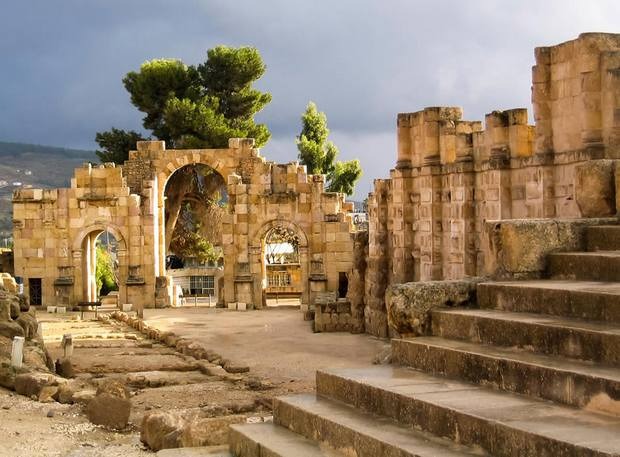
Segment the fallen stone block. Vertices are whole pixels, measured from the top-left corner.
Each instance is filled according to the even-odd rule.
[[[69,358],[61,358],[56,361],[55,365],[56,373],[64,378],[75,378],[75,371],[72,363]]]
[[[146,413],[143,418],[141,428],[140,440],[152,450],[157,451],[163,449],[178,448],[178,436],[185,422],[185,420],[177,414],[158,411]]]
[[[44,403],[48,403],[55,402],[57,394],[58,394],[59,386],[44,386],[39,393],[38,397],[38,401]]]
[[[9,389],[14,390],[15,386],[15,378],[17,375],[16,369],[7,362],[2,362],[4,363],[0,363],[0,386]]]
[[[103,426],[112,429],[124,429],[127,425],[129,420],[131,409],[131,404],[129,392],[125,385],[116,380],[108,380],[99,386],[95,396],[88,404],[86,411],[88,419],[94,424]]]
[[[83,405],[88,405],[94,398],[97,392],[93,390],[82,390],[74,392],[71,398],[73,402]]]
[[[200,413],[166,412],[157,411],[145,414],[142,423],[140,439],[152,450],[157,451],[164,449],[181,448],[193,448],[202,446],[223,445],[228,442],[229,425],[243,423],[247,420],[245,415],[232,415],[221,417],[201,417]]]
[[[226,377],[227,373],[225,369],[218,365],[203,363],[199,364],[200,371],[208,376],[214,376],[222,378]]]
[[[249,366],[235,363],[230,361],[226,361],[223,366],[223,367],[226,372],[236,374],[249,372],[250,370]]]
[[[15,390],[18,394],[38,398],[43,388],[47,386],[54,386],[58,385],[53,375],[46,373],[40,373],[35,372],[31,373],[24,373],[16,375],[15,380]]]
[[[461,306],[475,303],[476,295],[476,285],[479,280],[468,280],[425,281],[391,285],[387,288],[385,296],[389,326],[402,336],[416,336],[429,334],[431,327],[431,310],[438,307],[455,306]]]
[[[17,322],[11,321],[0,321],[0,336],[8,338],[12,340],[15,336],[19,336],[23,337],[25,336],[24,329]]]
[[[36,318],[34,314],[30,312],[26,312],[19,315],[15,321],[19,325],[21,326],[24,331],[24,337],[28,340],[35,338],[38,332],[38,323]]]

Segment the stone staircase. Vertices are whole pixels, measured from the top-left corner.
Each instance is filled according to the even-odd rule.
[[[394,365],[354,369],[325,370],[317,372],[317,394],[277,398],[274,403],[274,424],[234,425],[231,434],[231,451],[236,457],[309,456],[399,456],[440,457],[469,455],[509,457],[620,456],[620,267],[620,226],[590,227],[587,232],[588,252],[552,254],[549,259],[549,280],[481,283],[478,288],[478,309],[443,309],[434,311],[432,317],[432,336],[412,339],[397,339],[392,342]]]

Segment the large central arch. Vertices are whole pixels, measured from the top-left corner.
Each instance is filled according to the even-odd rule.
[[[166,184],[172,175],[180,169],[189,165],[206,165],[218,173],[224,178],[224,182],[228,184],[228,178],[237,172],[240,158],[237,150],[229,149],[208,149],[206,150],[177,150],[167,151],[164,157],[154,160],[153,165],[156,171],[156,176],[158,199],[158,235],[159,241],[158,258],[158,273],[161,277],[166,275],[165,261],[167,240],[165,238],[165,198]]]

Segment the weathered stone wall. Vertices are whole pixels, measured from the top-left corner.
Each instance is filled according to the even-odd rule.
[[[396,165],[387,180],[375,180],[375,190],[369,194],[369,251],[366,275],[366,328],[370,333],[385,336],[387,327],[384,293],[388,285],[416,281],[456,279],[484,274],[497,253],[489,248],[486,222],[511,219],[601,217],[615,215],[618,207],[615,183],[619,178],[615,171],[620,151],[620,35],[587,33],[575,40],[555,46],[535,49],[536,64],[533,68],[532,100],[536,125],[528,125],[527,109],[517,109],[491,112],[483,122],[462,120],[462,110],[457,107],[432,107],[413,113],[399,114],[397,119],[398,153]]]
[[[174,304],[173,281],[167,274],[165,266],[165,188],[167,180],[178,169],[191,164],[206,164],[222,175],[227,184],[228,212],[222,217],[222,245],[225,259],[222,303],[240,302],[258,308],[263,306],[265,283],[264,236],[275,226],[290,228],[298,236],[302,287],[302,303],[312,305],[313,293],[338,289],[340,273],[351,274],[353,261],[352,225],[349,214],[353,207],[341,194],[324,192],[324,176],[307,175],[305,167],[297,163],[275,164],[260,156],[251,139],[230,139],[229,149],[167,150],[161,141],[139,142],[122,168],[110,164],[77,168],[69,189],[25,189],[15,192],[14,199],[15,274],[25,278],[25,290],[28,294],[30,278],[42,278],[43,305],[61,305],[96,298],[92,278],[86,274],[89,264],[93,272],[95,237],[103,231],[110,231],[118,241],[119,271],[119,299],[121,303],[133,303],[136,307],[167,306]]]

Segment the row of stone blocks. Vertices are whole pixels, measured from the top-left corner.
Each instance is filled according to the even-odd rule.
[[[231,430],[231,453],[237,457],[280,456],[336,456],[355,455],[359,457],[394,456],[444,457],[451,456],[542,457],[620,456],[620,277],[615,266],[620,256],[620,226],[587,228],[588,252],[553,255],[548,267],[550,279],[502,283],[490,282],[478,284],[478,308],[447,308],[433,310],[431,335],[425,337],[392,340],[393,365],[350,369],[320,370],[317,374],[316,393],[279,398],[274,400],[274,424],[236,425]],[[574,256],[579,256],[605,280],[595,282],[590,272]]]

